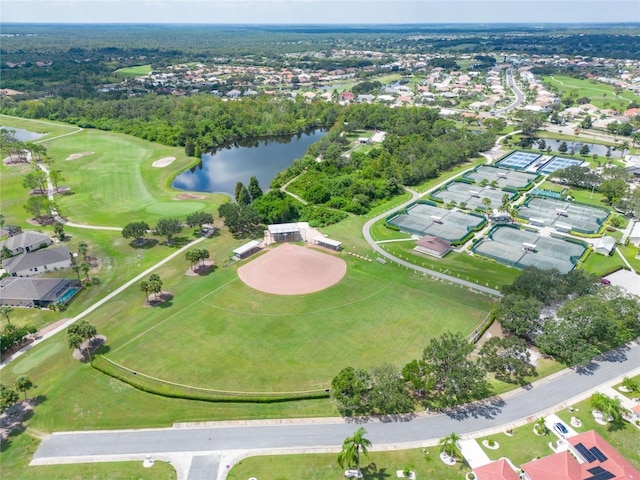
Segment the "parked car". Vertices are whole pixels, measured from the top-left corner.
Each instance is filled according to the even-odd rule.
[[[568,430],[564,424],[560,422],[558,422],[553,425],[553,426],[556,431],[561,435],[563,436],[568,434],[569,433]]]
[[[609,279],[605,278],[601,278],[601,284],[606,285],[610,285],[611,283]]]
[[[345,477],[350,478],[356,478],[361,479],[363,476],[361,472],[356,469],[347,469],[349,470],[345,470],[344,475]]]

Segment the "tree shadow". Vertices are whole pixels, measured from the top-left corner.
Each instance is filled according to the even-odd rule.
[[[134,240],[129,243],[129,246],[135,249],[149,249],[154,247],[160,242],[156,239],[152,238],[143,238],[139,240],[141,241]]]
[[[168,241],[163,243],[167,246],[171,248],[180,248],[188,244],[191,240],[187,237],[186,237],[180,236],[182,237],[173,237],[170,242]]]
[[[391,474],[387,472],[387,468],[382,468],[378,469],[377,465],[373,462],[368,465],[360,469],[362,474],[363,474],[363,478],[369,480],[369,479],[374,480],[383,480],[387,478],[391,477]]]
[[[165,308],[172,306],[172,301],[173,297],[172,293],[164,291],[157,295],[150,295],[145,302],[145,306]]]
[[[502,408],[507,404],[502,399],[498,397],[488,399],[446,409],[442,412],[451,418],[458,421],[462,421],[471,418],[477,418],[481,417],[487,419],[493,419],[502,412]]]
[[[630,348],[627,344],[621,346],[601,354],[594,359],[603,362],[618,363],[622,363],[628,359],[627,354]]]
[[[199,265],[193,268],[193,272],[199,276],[206,276],[213,272],[218,268],[216,264],[213,264],[209,265],[205,264],[203,265]]]

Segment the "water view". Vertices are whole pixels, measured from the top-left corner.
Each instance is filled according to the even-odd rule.
[[[235,185],[240,181],[247,185],[251,176],[256,176],[263,190],[267,190],[272,180],[278,172],[290,165],[294,160],[303,156],[309,146],[322,138],[326,132],[318,130],[289,137],[280,137],[238,144],[209,153],[203,155],[199,164],[176,177],[172,183],[172,187],[181,190],[224,193],[234,197]]]
[[[576,155],[578,155],[582,146],[586,144],[590,149],[589,155],[596,154],[601,156],[605,156],[608,148],[607,146],[603,145],[584,142],[574,142],[566,141],[567,147],[568,149],[566,154],[559,154],[562,155],[568,155],[572,148]],[[562,141],[563,140],[556,140],[545,138],[546,146],[551,147],[553,152],[558,152],[558,148]],[[622,155],[622,150],[617,148],[611,147],[611,158],[620,158]]]
[[[0,129],[7,130],[12,133],[12,134],[18,141],[23,142],[28,142],[36,140],[46,135],[41,133],[32,132],[27,130],[13,127],[0,126]]]

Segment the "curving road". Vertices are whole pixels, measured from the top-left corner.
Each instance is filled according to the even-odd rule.
[[[610,384],[614,379],[639,372],[640,346],[635,343],[629,346],[607,354],[584,372],[568,370],[535,383],[528,390],[520,389],[503,397],[442,414],[421,416],[403,419],[373,420],[351,423],[339,418],[298,420],[287,421],[223,422],[204,427],[188,427],[157,429],[55,433],[45,438],[34,456],[33,465],[142,458],[148,455],[167,458],[185,456],[202,459],[202,455],[217,456],[233,453],[230,458],[259,454],[323,451],[338,451],[344,438],[352,434],[360,423],[365,424],[369,438],[377,450],[408,448],[433,445],[441,438],[454,431],[462,435],[472,436],[480,433],[497,432],[521,424],[585,397],[602,384]],[[218,478],[226,477],[226,470],[221,467]],[[216,478],[209,474],[192,478]]]
[[[506,76],[507,84],[514,93],[516,97],[515,101],[506,107],[499,109],[495,110],[495,115],[500,115],[518,107],[523,103],[525,99],[525,95],[519,88],[516,84],[513,75],[513,69],[510,68],[506,70]]]

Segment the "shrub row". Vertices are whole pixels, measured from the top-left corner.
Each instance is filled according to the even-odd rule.
[[[273,403],[314,399],[329,398],[329,389],[303,392],[271,393],[267,392],[259,393],[228,392],[178,385],[149,377],[130,370],[116,364],[101,356],[96,356],[91,363],[93,367],[103,373],[126,383],[141,391],[165,397],[212,402],[257,403]]]

